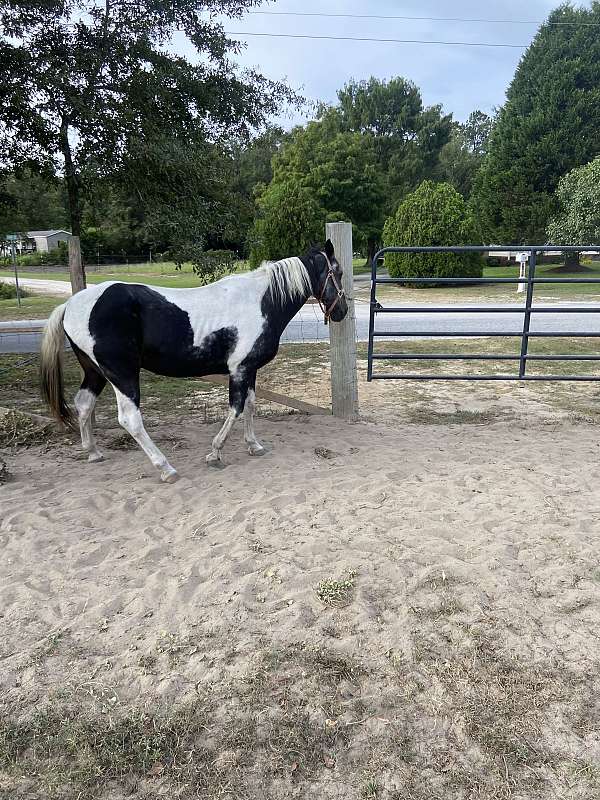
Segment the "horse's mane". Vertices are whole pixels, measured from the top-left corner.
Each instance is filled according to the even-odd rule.
[[[303,297],[312,292],[311,280],[308,272],[300,257],[291,257],[273,262],[264,262],[259,269],[266,274],[273,299],[283,304],[287,298],[294,300]]]

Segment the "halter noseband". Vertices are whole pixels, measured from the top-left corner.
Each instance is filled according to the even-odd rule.
[[[322,253],[327,262],[328,268],[328,273],[322,288],[320,295],[317,299],[320,307],[324,315],[324,324],[327,325],[333,311],[339,302],[345,295],[343,288],[339,285],[332,266],[327,255]],[[333,302],[329,307],[325,304],[324,297],[329,281],[332,282],[337,292],[336,296]]]

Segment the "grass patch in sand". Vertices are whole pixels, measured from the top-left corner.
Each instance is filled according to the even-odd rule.
[[[353,598],[355,583],[355,579],[358,573],[354,570],[350,570],[346,578],[340,579],[329,578],[322,581],[316,586],[316,594],[324,605],[341,607],[349,604]]]
[[[426,410],[422,408],[418,408],[410,411],[409,421],[414,424],[433,425],[450,425],[454,424],[465,425],[484,425],[498,420],[499,415],[488,412],[479,411],[459,410],[452,412],[439,412],[431,410]]]
[[[26,447],[41,444],[48,441],[57,435],[56,427],[52,422],[44,423],[16,410],[8,410],[0,412],[0,447],[4,448],[19,447]]]
[[[83,696],[67,692],[40,707],[6,711],[0,717],[0,780],[11,798],[66,800],[125,797],[232,798],[279,800],[293,792],[312,797],[339,796],[340,790],[349,798],[381,797],[387,800],[442,800],[475,797],[500,800],[511,798],[595,797],[600,789],[600,774],[583,738],[598,723],[593,680],[572,674],[557,663],[527,663],[499,650],[487,634],[472,626],[464,631],[468,644],[450,645],[437,624],[427,621],[411,634],[415,659],[390,659],[368,650],[360,660],[344,651],[297,645],[261,649],[245,676],[198,686],[196,699],[172,708],[155,706],[98,708]]]
[[[11,474],[7,466],[5,461],[0,457],[0,485],[4,484],[11,478]]]

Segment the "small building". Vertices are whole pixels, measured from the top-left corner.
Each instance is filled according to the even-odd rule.
[[[35,250],[38,252],[48,252],[57,248],[61,242],[68,243],[72,236],[72,234],[64,230],[43,230],[41,231],[27,231],[27,238],[35,243]]]
[[[72,238],[72,234],[64,230],[53,229],[51,230],[29,231],[25,233],[17,233],[7,234],[3,240],[0,240],[0,256],[6,257],[11,255],[13,245],[18,255],[26,254],[35,252],[46,253],[58,248],[59,243],[63,242],[67,243]]]

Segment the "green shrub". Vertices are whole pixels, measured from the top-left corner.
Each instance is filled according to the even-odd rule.
[[[56,248],[48,252],[34,252],[18,256],[17,259],[17,264],[22,267],[27,267],[51,265],[66,265],[68,262],[68,245],[64,242],[60,242]]]
[[[425,181],[401,203],[395,215],[388,218],[384,227],[383,238],[384,246],[454,246],[477,244],[475,227],[463,197],[450,184]],[[477,253],[459,255],[447,253],[439,254],[385,254],[385,264],[393,278],[405,278],[409,286],[411,278],[431,277],[448,278],[473,278],[482,276],[483,258]],[[421,287],[427,287],[435,284],[414,284]]]
[[[14,299],[17,297],[15,285],[0,281],[0,300],[5,300]],[[20,287],[20,296],[23,297],[27,296],[27,293]]]
[[[312,244],[323,239],[326,213],[319,205],[313,193],[293,178],[285,182],[272,182],[266,189],[258,202],[259,215],[250,234],[250,268],[255,269],[263,260],[277,260],[282,258],[303,255]]]
[[[235,263],[237,259],[236,252],[229,250],[207,250],[195,254],[191,259],[193,270],[200,279],[200,282],[204,285],[215,281],[233,272],[235,268]]]

